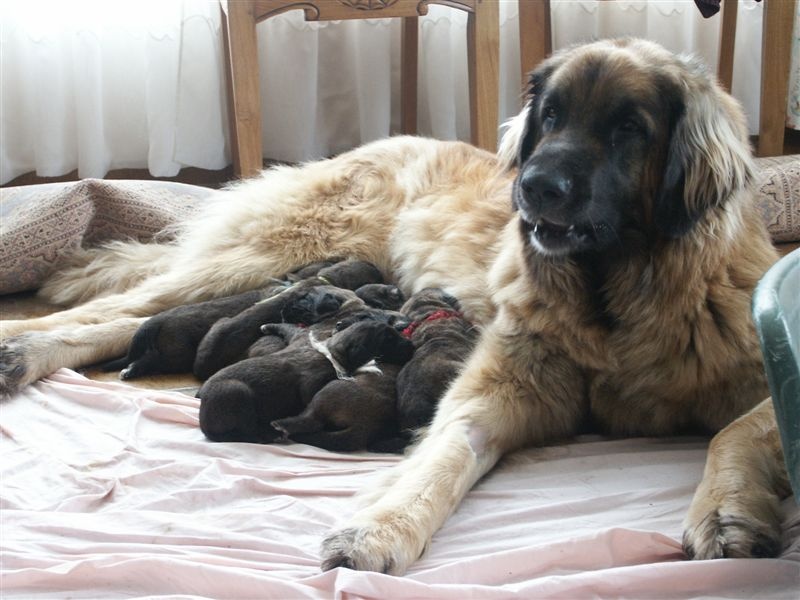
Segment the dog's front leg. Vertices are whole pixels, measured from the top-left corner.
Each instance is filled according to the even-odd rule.
[[[772,401],[767,399],[717,434],[710,444],[703,478],[695,494],[684,525],[683,545],[688,557],[698,559],[775,556],[780,552],[781,530],[779,500],[789,494],[788,475],[785,466]]]
[[[584,410],[584,381],[581,371],[556,348],[546,348],[528,336],[503,334],[496,322],[486,332],[460,375],[442,400],[433,422],[419,444],[389,475],[386,486],[372,496],[373,502],[358,512],[342,527],[328,535],[322,546],[322,568],[326,570],[340,566],[401,575],[424,551],[436,530],[443,524],[475,482],[490,469],[504,453],[530,443],[543,443],[574,434]]]

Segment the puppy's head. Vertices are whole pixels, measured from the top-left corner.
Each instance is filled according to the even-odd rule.
[[[329,284],[338,287],[350,290],[354,290],[364,285],[372,283],[383,283],[383,276],[379,269],[373,264],[362,260],[349,259],[338,262],[330,266],[320,269],[317,273],[317,277]]]
[[[419,321],[424,319],[433,313],[440,310],[453,311],[460,311],[460,303],[455,297],[438,288],[426,288],[412,295],[401,308],[400,312],[406,315],[413,321]]]
[[[401,364],[409,360],[414,350],[413,344],[392,327],[384,323],[372,319],[358,322],[347,328],[334,334],[328,342],[328,349],[341,365],[350,373],[372,359],[392,363]]]
[[[341,331],[357,323],[365,321],[372,321],[382,323],[390,326],[400,332],[410,325],[411,321],[407,316],[397,311],[384,310],[371,308],[364,308],[341,318],[335,323],[335,331]]]
[[[525,109],[512,121],[499,150],[500,159],[519,168],[513,189],[512,203],[519,216],[521,236],[533,251],[548,256],[562,256],[623,246],[630,231],[673,239],[685,235],[706,212],[720,208],[751,179],[751,162],[743,116],[737,104],[721,90],[696,61],[674,55],[654,43],[633,39],[604,41],[568,49],[549,58],[531,74]]]
[[[382,284],[366,284],[355,290],[356,295],[364,301],[369,306],[374,308],[390,310],[396,310],[400,308],[405,300],[405,297],[400,289],[396,285]]]
[[[288,323],[303,323],[307,324],[316,323],[336,313],[340,309],[347,298],[344,294],[334,288],[327,286],[316,286],[304,291],[300,296],[285,306],[282,312],[282,320]]]

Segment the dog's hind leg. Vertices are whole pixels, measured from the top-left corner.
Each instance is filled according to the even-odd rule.
[[[696,492],[684,524],[683,546],[688,557],[698,559],[777,556],[781,549],[781,521],[779,501],[790,493],[787,472],[783,458],[779,433],[771,400],[767,399],[755,408],[732,423],[715,436],[710,444],[704,475]]]
[[[0,397],[13,394],[20,388],[33,382],[63,367],[72,368],[99,362],[109,357],[124,354],[133,335],[145,318],[130,317],[117,319],[106,323],[79,326],[74,328],[56,329],[48,331],[30,331],[8,339],[0,345]]]
[[[147,279],[129,292],[100,297],[73,308],[30,320],[0,322],[0,396],[13,394],[20,388],[62,367],[72,368],[96,363],[125,354],[137,327],[148,317],[177,305],[242,291],[251,287],[257,287],[254,273],[244,271],[223,277],[213,277],[208,270],[199,273],[194,271],[171,272]],[[271,275],[269,269],[265,268],[266,275]]]

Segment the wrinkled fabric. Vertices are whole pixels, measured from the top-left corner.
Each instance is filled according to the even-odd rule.
[[[0,589],[3,598],[103,598],[176,596],[198,598],[573,598],[577,597],[742,598],[796,598],[800,583],[800,510],[785,500],[785,547],[779,559],[684,561],[680,545],[681,521],[702,471],[707,441],[699,438],[610,440],[586,436],[568,445],[521,451],[510,456],[476,486],[435,537],[428,553],[403,578],[339,568],[323,574],[319,569],[319,544],[326,531],[355,510],[353,494],[399,460],[397,456],[365,453],[339,454],[303,445],[267,445],[207,442],[198,428],[198,400],[180,393],[138,389],[122,384],[91,381],[64,368],[0,405],[0,452],[2,456]]]

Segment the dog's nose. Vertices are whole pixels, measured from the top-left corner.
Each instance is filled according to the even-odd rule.
[[[528,202],[532,202],[540,207],[550,204],[563,202],[569,198],[573,188],[573,183],[571,178],[556,170],[550,170],[537,166],[526,169],[521,175],[519,184],[525,198]]]

